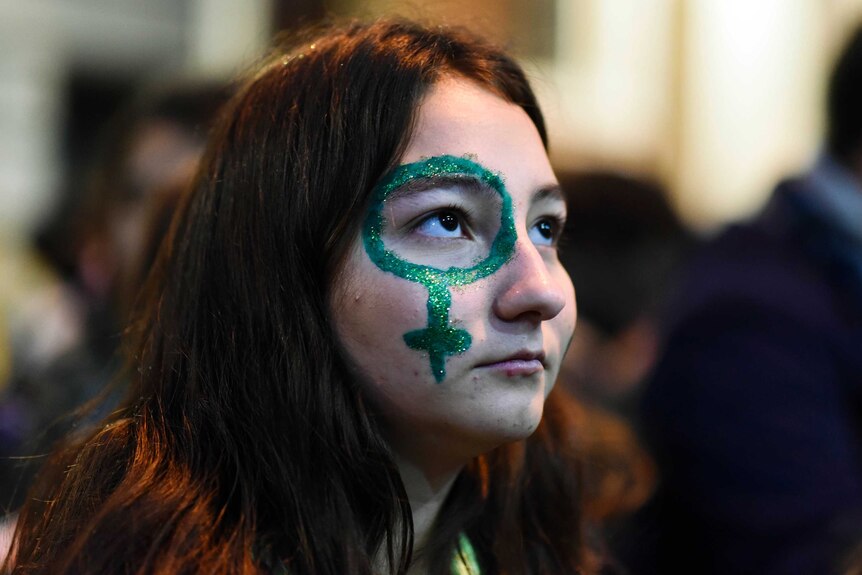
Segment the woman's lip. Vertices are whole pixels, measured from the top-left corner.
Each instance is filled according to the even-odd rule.
[[[536,358],[532,359],[509,359],[477,366],[480,368],[505,373],[507,377],[520,376],[529,376],[543,371],[544,367],[540,359]]]

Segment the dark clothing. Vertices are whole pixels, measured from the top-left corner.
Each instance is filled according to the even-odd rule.
[[[819,574],[836,572],[838,562],[851,545],[862,542],[862,280],[857,244],[830,222],[812,201],[811,180],[793,180],[780,185],[763,214],[752,222],[732,228],[707,245],[689,267],[675,303],[666,348],[643,398],[643,421],[663,475],[662,487],[647,511],[650,526],[656,529],[652,565],[635,565],[634,573],[696,573]]]

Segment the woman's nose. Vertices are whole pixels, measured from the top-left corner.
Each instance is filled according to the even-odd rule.
[[[540,252],[531,242],[518,240],[513,258],[499,271],[503,274],[502,282],[494,301],[494,314],[506,321],[514,321],[520,319],[531,319],[535,321],[545,321],[553,318],[561,312],[566,304],[565,291],[560,279],[551,274],[547,263]]]

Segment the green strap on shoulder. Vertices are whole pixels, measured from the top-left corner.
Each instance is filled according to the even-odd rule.
[[[474,548],[465,534],[460,533],[458,547],[453,557],[451,569],[452,575],[481,575],[481,573]]]
[[[481,575],[475,551],[472,545],[466,535],[462,533],[459,537],[458,547],[453,556],[451,570],[451,575]],[[279,560],[272,560],[271,556],[268,561],[262,561],[263,565],[267,567],[269,571],[272,575],[290,575],[283,562]]]

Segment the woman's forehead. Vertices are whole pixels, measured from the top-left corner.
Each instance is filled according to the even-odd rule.
[[[539,132],[526,112],[519,106],[507,101],[476,83],[459,77],[447,77],[432,86],[422,100],[418,111],[416,125],[401,163],[410,163],[426,158],[444,155],[471,157],[486,168],[503,176],[511,192],[517,189],[537,189],[556,182]]]

